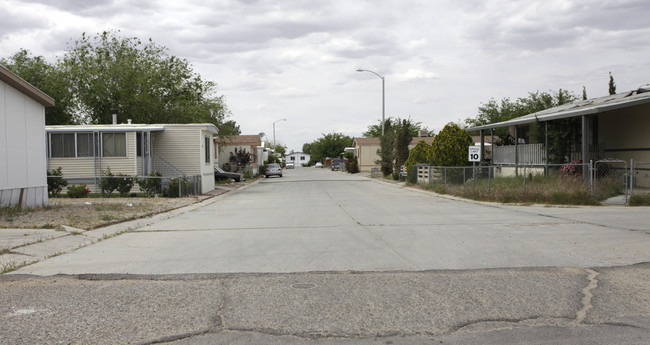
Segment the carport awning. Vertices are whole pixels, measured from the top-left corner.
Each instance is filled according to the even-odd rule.
[[[502,122],[469,128],[466,131],[473,131],[491,129],[516,125],[534,123],[536,119],[542,122],[587,115],[591,115],[634,106],[647,103],[650,103],[650,92],[639,93],[632,91],[633,92],[617,94],[588,100],[577,101],[545,110],[506,121]]]

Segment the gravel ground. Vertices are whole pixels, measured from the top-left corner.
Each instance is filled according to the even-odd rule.
[[[50,198],[48,207],[44,208],[23,210],[15,209],[0,209],[0,230],[10,228],[57,229],[64,225],[82,229],[89,230],[120,222],[144,217],[189,205],[222,193],[227,191],[223,189],[215,189],[213,192],[199,196],[179,198],[143,198],[135,197],[121,198],[117,197],[105,198],[81,198],[77,199],[61,198]]]

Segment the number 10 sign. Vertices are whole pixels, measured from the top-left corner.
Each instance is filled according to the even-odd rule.
[[[480,162],[481,158],[481,147],[479,146],[469,146],[468,149],[469,159],[467,159],[471,162]]]

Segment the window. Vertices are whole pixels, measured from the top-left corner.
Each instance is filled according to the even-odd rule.
[[[211,138],[207,136],[205,137],[204,138],[204,144],[205,150],[204,155],[205,159],[205,163],[210,163],[211,154],[210,151],[210,144]]]
[[[93,157],[93,133],[76,133],[77,153],[77,157]]]
[[[295,161],[295,156],[291,156],[290,159],[291,161]]]
[[[75,157],[75,133],[50,133],[50,157]]]
[[[300,156],[300,160],[303,161],[305,160],[305,156]]]
[[[102,156],[107,157],[126,157],[126,133],[102,133]]]

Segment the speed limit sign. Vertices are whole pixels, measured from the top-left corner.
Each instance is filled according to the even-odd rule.
[[[480,162],[481,158],[481,147],[479,146],[469,146],[468,149],[469,159],[467,159],[471,162]]]

